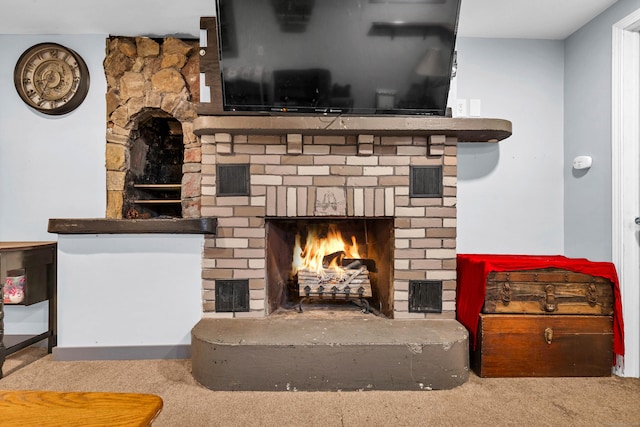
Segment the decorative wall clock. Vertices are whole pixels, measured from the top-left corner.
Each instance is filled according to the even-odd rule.
[[[26,50],[20,57],[14,69],[14,83],[19,95],[25,103],[34,109],[45,114],[56,115],[66,114],[79,106],[86,97],[89,87],[89,73],[85,62],[77,53],[70,49],[55,43],[42,43],[33,46]]]

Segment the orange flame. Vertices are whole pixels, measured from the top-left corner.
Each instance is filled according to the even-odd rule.
[[[320,227],[313,227],[308,230],[306,241],[303,248],[301,241],[300,233],[296,235],[293,257],[293,274],[296,274],[299,269],[305,269],[321,274],[325,268],[329,268],[339,271],[345,271],[342,267],[338,265],[338,260],[342,257],[334,257],[328,267],[323,265],[323,260],[325,256],[342,251],[345,253],[344,257],[357,259],[361,258],[355,236],[351,236],[351,243],[347,243],[338,229],[333,224],[329,226],[325,237],[320,237]]]

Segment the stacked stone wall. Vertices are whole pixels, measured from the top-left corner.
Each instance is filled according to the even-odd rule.
[[[200,217],[201,146],[199,140],[193,133],[193,121],[197,116],[196,106],[199,100],[199,67],[198,42],[170,37],[160,40],[143,37],[109,37],[106,43],[106,56],[104,62],[104,69],[107,82],[106,105],[107,109],[106,154],[107,218],[122,218],[125,178],[129,165],[129,153],[130,135],[137,125],[149,117],[173,117],[181,123],[184,142],[184,155],[181,197],[182,205],[182,216],[186,218]]]

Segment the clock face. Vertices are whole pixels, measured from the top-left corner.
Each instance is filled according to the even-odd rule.
[[[87,67],[82,58],[74,51],[58,44],[52,43],[42,43],[31,47],[22,54],[17,63],[14,72],[14,83],[19,95],[25,103],[36,110],[46,114],[57,115],[66,114],[79,106],[86,96],[89,86],[89,75]]]

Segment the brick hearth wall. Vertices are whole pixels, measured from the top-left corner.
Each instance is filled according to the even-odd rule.
[[[266,315],[265,264],[265,217],[325,216],[315,208],[317,194],[324,189],[339,189],[345,193],[345,217],[356,218],[385,216],[394,218],[395,237],[393,294],[394,302],[394,318],[453,318],[455,314],[456,264],[456,138],[440,137],[428,141],[426,137],[375,137],[371,135],[347,136],[306,136],[295,134],[273,136],[216,134],[202,136],[202,200],[201,215],[218,217],[218,235],[206,238],[203,259],[203,309],[206,317],[262,317]],[[250,312],[234,313],[215,313],[215,279],[248,279],[250,287]],[[408,313],[409,280],[441,280],[443,284],[443,314]],[[217,197],[216,192],[216,164],[250,164],[250,197]],[[409,194],[410,168],[411,166],[440,165],[443,169],[443,198],[412,198]]]

